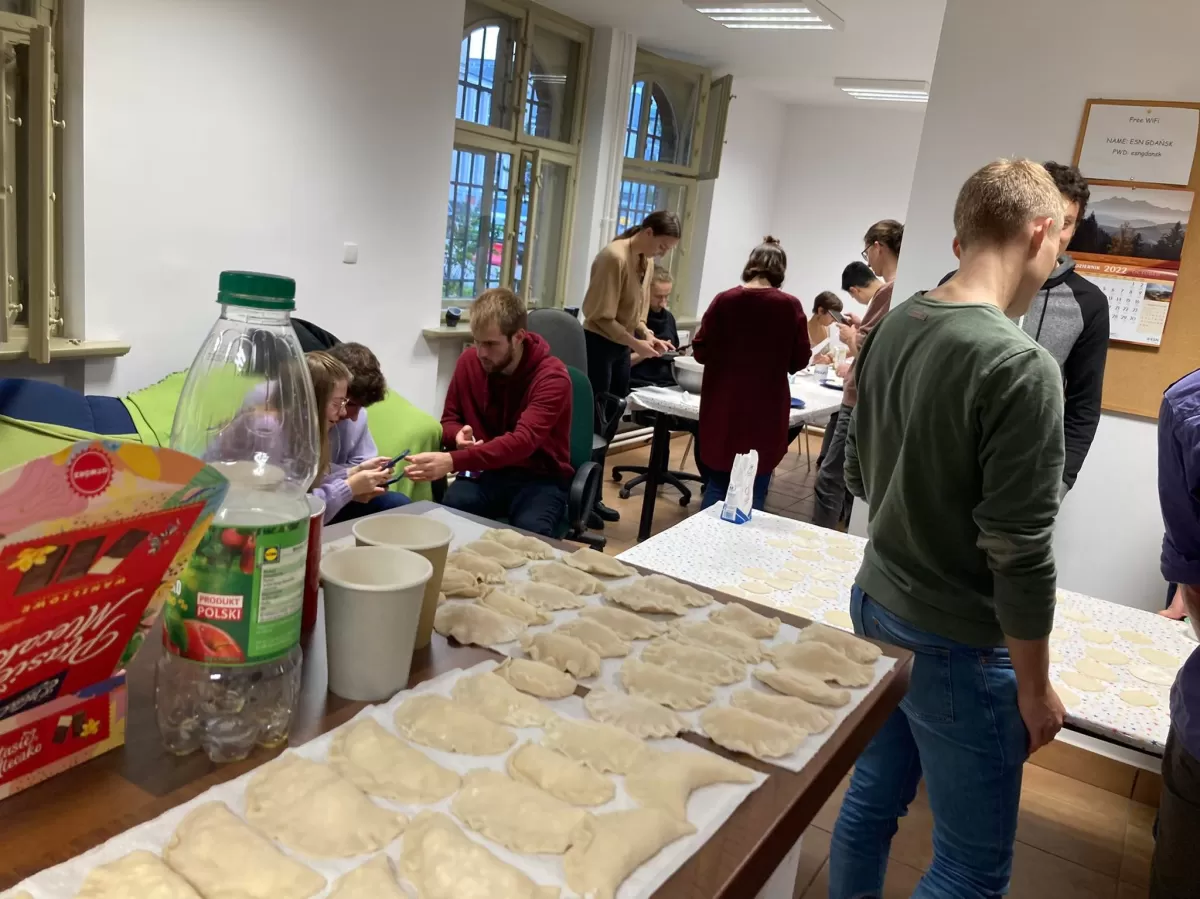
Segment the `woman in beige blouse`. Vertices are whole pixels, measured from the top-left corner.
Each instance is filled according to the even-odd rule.
[[[673,212],[659,210],[649,215],[641,224],[626,231],[604,248],[593,261],[589,286],[582,305],[588,362],[588,375],[595,395],[608,393],[623,397],[628,394],[632,351],[646,358],[655,357],[672,348],[669,343],[656,338],[645,324],[649,303],[649,291],[654,269],[653,259],[664,255],[678,244],[681,233],[680,221]]]

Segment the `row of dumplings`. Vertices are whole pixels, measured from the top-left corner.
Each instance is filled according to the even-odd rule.
[[[587,605],[575,617],[555,630],[521,637],[521,647],[529,657],[575,677],[588,678],[600,673],[602,659],[630,656],[633,640],[651,640],[637,658],[626,658],[618,675],[625,694],[594,690],[588,701],[589,712],[644,721],[642,736],[675,735],[688,724],[677,712],[704,709],[699,726],[720,745],[767,759],[793,754],[810,734],[826,731],[834,719],[827,709],[849,704],[850,693],[827,685],[829,680],[843,687],[864,687],[872,682],[879,647],[820,624],[803,631],[798,642],[768,649],[758,641],[776,636],[780,619],[765,617],[735,602],[720,606],[705,620],[685,620],[668,624],[645,617],[637,612],[681,615],[712,600],[708,595],[658,574],[604,592],[604,600],[621,605]],[[547,623],[550,616],[532,617],[520,606],[540,603],[543,584],[510,582],[491,589],[476,602],[535,624]],[[480,642],[471,606],[457,605],[438,611],[447,627],[438,628],[462,642]],[[753,671],[754,678],[782,696],[749,689],[734,691],[728,707],[710,708],[716,687],[737,684],[747,678],[747,664],[757,664],[767,658],[777,666]],[[500,642],[510,642],[523,628],[504,628]]]
[[[539,884],[463,834],[460,824],[516,853],[562,855],[567,885],[581,894],[612,898],[623,881],[665,846],[696,831],[687,819],[687,799],[694,790],[716,783],[752,784],[753,771],[704,751],[666,752],[653,750],[632,733],[612,725],[560,718],[533,696],[560,696],[575,685],[568,676],[535,662],[512,660],[496,672],[459,677],[449,697],[431,693],[410,696],[395,712],[396,735],[368,716],[339,730],[324,764],[290,752],[262,769],[247,784],[245,821],[220,801],[195,808],[177,828],[161,858],[142,850],[91,871],[80,897],[107,899],[142,894],[184,899],[238,896],[247,899],[308,899],[326,888],[325,877],[279,850],[273,841],[291,851],[315,858],[351,858],[379,852],[403,834],[399,871],[416,887],[419,899],[487,895],[552,899],[560,890]],[[340,879],[330,896],[403,896],[389,857],[377,856]],[[460,776],[409,744],[481,758],[507,753],[504,771],[477,767]],[[372,802],[371,796],[406,805],[431,805],[449,798],[452,817],[426,808],[411,818]],[[612,802],[617,788],[608,774],[623,775],[626,794],[640,807],[602,813],[588,810]],[[544,728],[543,741],[521,743],[510,728]]]

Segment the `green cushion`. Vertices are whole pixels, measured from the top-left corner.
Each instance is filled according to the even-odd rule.
[[[413,454],[440,450],[442,445],[442,428],[440,422],[412,404],[395,391],[389,388],[383,401],[368,408],[368,427],[381,456],[394,457],[407,449]],[[415,501],[432,499],[432,486],[429,482],[415,483],[405,478],[390,486],[391,490],[403,493]]]
[[[133,419],[142,443],[153,446],[169,447],[175,411],[178,406],[187,375],[186,371],[172,373],[155,384],[120,398]],[[266,381],[262,378],[238,373],[233,365],[212,374],[212,382],[219,397],[240,404],[245,396],[256,386]]]
[[[97,434],[81,431],[65,426],[31,422],[0,415],[0,471],[5,471],[38,458],[61,451],[79,441],[97,439]],[[138,434],[125,435],[103,435],[105,440],[141,443]]]

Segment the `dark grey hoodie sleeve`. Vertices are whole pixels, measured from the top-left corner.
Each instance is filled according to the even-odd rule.
[[[1101,399],[1109,340],[1109,312],[1107,298],[1097,286],[1080,275],[1072,273],[1067,280],[1074,293],[1083,319],[1083,330],[1073,347],[1063,367],[1065,398],[1064,423],[1066,456],[1063,477],[1064,484],[1069,488],[1073,486],[1095,436],[1101,412]]]

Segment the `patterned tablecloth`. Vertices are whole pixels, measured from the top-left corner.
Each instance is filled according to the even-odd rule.
[[[718,506],[696,515],[618,556],[622,560],[850,630],[849,596],[867,541],[767,513],[755,512],[752,521],[740,526],[720,521]],[[1197,645],[1188,626],[1144,611],[1067,591],[1059,591],[1055,627],[1051,637],[1051,675],[1068,711],[1068,722],[1078,728],[1161,757],[1169,728],[1169,690],[1177,669]]]
[[[840,407],[842,399],[841,391],[822,386],[814,374],[800,373],[791,379],[791,395],[805,401],[805,409],[791,409],[789,421],[791,427],[796,427],[803,423],[823,422]],[[646,387],[634,390],[630,395],[631,405],[634,407],[695,420],[700,420],[700,396],[678,388]]]

